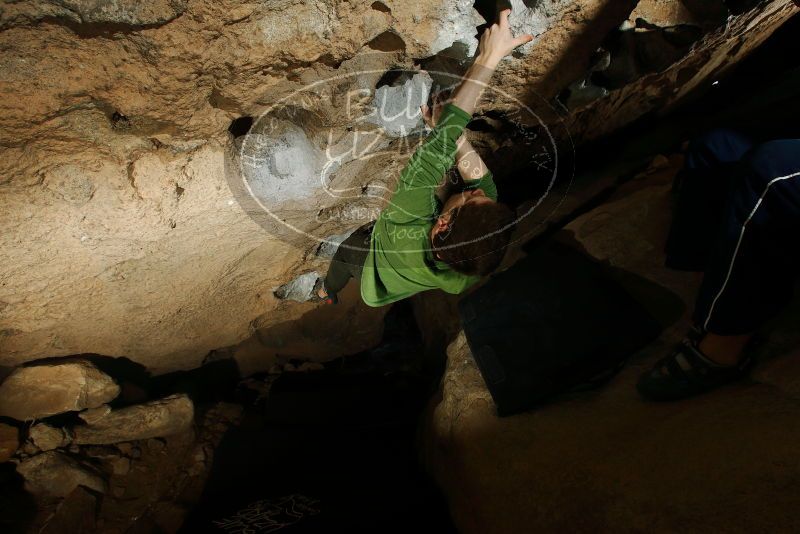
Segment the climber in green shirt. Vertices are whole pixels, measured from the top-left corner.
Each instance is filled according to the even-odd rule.
[[[439,288],[449,293],[460,293],[497,268],[502,259],[513,229],[514,213],[510,208],[497,202],[497,194],[491,173],[463,135],[481,93],[501,59],[515,48],[532,40],[530,34],[513,38],[508,21],[509,9],[499,14],[499,22],[487,28],[481,38],[478,55],[455,91],[451,102],[443,106],[435,105],[433,110],[423,105],[423,119],[434,130],[415,152],[401,174],[396,191],[376,221],[358,229],[341,244],[334,257],[325,280],[316,286],[316,296],[330,304],[336,301],[336,295],[352,276],[360,280],[361,297],[369,306],[382,306],[426,290]],[[434,192],[455,162],[465,184],[464,191],[452,195],[441,205]]]

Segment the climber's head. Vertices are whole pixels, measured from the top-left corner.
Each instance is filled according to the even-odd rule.
[[[503,257],[513,229],[514,213],[509,207],[486,197],[483,191],[478,188],[453,195],[444,203],[442,213],[434,223],[430,236],[434,255],[455,270],[464,274],[484,276],[497,268]]]

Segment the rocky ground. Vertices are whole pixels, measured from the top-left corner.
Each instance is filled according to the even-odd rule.
[[[766,328],[769,336],[756,355],[759,362],[749,379],[690,401],[656,405],[642,401],[634,390],[637,378],[683,336],[688,327],[698,275],[671,271],[663,266],[663,245],[670,219],[671,180],[681,157],[661,158],[651,170],[624,186],[607,202],[573,221],[556,236],[597,259],[642,278],[669,292],[642,292],[622,279],[655,316],[669,318],[658,341],[638,353],[610,383],[598,391],[565,396],[552,403],[523,414],[500,418],[462,332],[449,346],[447,364],[439,398],[433,400],[425,421],[423,448],[426,462],[447,495],[454,519],[460,532],[512,532],[524,524],[545,531],[642,532],[708,531],[743,532],[765,529],[777,532],[793,532],[800,526],[793,515],[785,513],[800,496],[795,444],[800,436],[794,422],[800,413],[798,348],[800,337],[795,327],[800,309],[798,302]],[[674,300],[684,312],[675,314]]]
[[[410,304],[394,308],[386,321],[386,335],[376,348],[323,364],[296,359],[273,364],[270,370],[243,378],[232,358],[219,358],[196,370],[154,377],[129,364],[93,357],[48,360],[17,368],[0,382],[0,528],[5,532],[236,532],[242,527],[261,532],[299,522],[316,532],[352,528],[375,529],[390,519],[397,525],[416,523],[416,517],[404,513],[411,502],[443,528],[452,528],[442,495],[419,466],[413,440],[419,417],[439,375],[427,368]]]
[[[326,460],[323,441],[287,441],[281,434],[282,422],[273,428],[263,423],[272,385],[282,375],[304,375],[325,372],[323,364],[306,359],[276,355],[264,346],[250,350],[259,367],[270,365],[268,372],[256,374],[230,351],[217,351],[200,369],[155,376],[133,361],[90,355],[66,358],[52,358],[5,370],[0,380],[0,528],[5,532],[177,532],[189,517],[198,530],[218,529],[214,524],[252,502],[270,502],[270,508],[296,510],[305,505],[290,493],[286,504],[270,492],[292,487],[301,472],[323,503],[312,508],[320,525],[347,524],[347,517],[341,515],[348,506],[361,506],[363,486],[339,483],[327,477],[336,467]],[[374,477],[379,472],[365,462],[364,455],[373,454],[379,462],[391,457],[410,466],[380,479],[395,491],[417,491],[423,475],[417,465],[412,442],[418,415],[431,390],[430,377],[420,383],[420,353],[410,307],[406,314],[390,322],[382,340],[374,350],[331,363],[336,369],[324,375],[341,394],[319,394],[305,385],[297,392],[270,402],[271,417],[292,421],[303,432],[302,417],[325,418],[322,439],[337,441],[352,465],[342,464],[349,477]],[[380,524],[385,514],[396,513],[391,501],[372,503],[369,512],[360,515],[365,524]],[[224,449],[223,468],[214,462],[222,437],[238,426],[246,409],[250,421]],[[362,417],[364,429],[377,422],[391,432],[384,437],[349,428]],[[305,448],[307,472],[288,462],[301,446]],[[445,507],[438,500],[421,502],[449,521]],[[241,471],[232,479],[224,466],[232,464]],[[351,288],[342,300],[356,301]],[[330,310],[321,308],[315,324]],[[432,485],[422,488],[440,498]],[[311,457],[322,462],[312,469]],[[373,441],[367,451],[365,437]],[[217,472],[209,487],[208,476]],[[284,481],[275,478],[280,471]]]
[[[6,505],[2,520],[6,532],[129,532],[133,524],[142,531],[176,531],[203,488],[216,446],[229,426],[238,423],[242,406],[223,402],[195,404],[185,392],[147,400],[147,394],[134,394],[135,386],[105,373],[89,360],[75,359],[66,362],[52,362],[20,368],[11,373],[0,386],[0,432],[2,460],[15,467],[15,471],[4,470],[2,483]],[[138,396],[140,402],[130,402]]]

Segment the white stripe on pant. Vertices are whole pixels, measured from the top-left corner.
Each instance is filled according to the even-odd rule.
[[[748,224],[757,211],[770,188],[774,183],[795,177],[800,176],[800,172],[796,172],[791,174],[773,179],[769,182],[750,213],[744,222],[741,229],[738,241],[734,250],[728,270],[724,281],[719,291],[713,300],[706,318],[704,322],[703,329],[707,331],[710,319],[716,304],[726,288],[733,270],[734,264]]]

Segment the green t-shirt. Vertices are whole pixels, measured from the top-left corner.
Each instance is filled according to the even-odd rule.
[[[454,271],[445,263],[435,259],[431,251],[430,232],[441,208],[435,193],[445,174],[455,164],[456,144],[471,116],[453,104],[448,104],[444,108],[436,126],[426,140],[415,152],[402,172],[395,192],[377,220],[372,233],[370,250],[365,261],[360,287],[363,300],[370,306],[382,306],[408,297],[419,292],[438,288],[457,295],[479,280],[478,276],[469,276]],[[497,191],[490,172],[480,179],[467,183],[470,188],[479,187],[490,199],[497,200]]]

